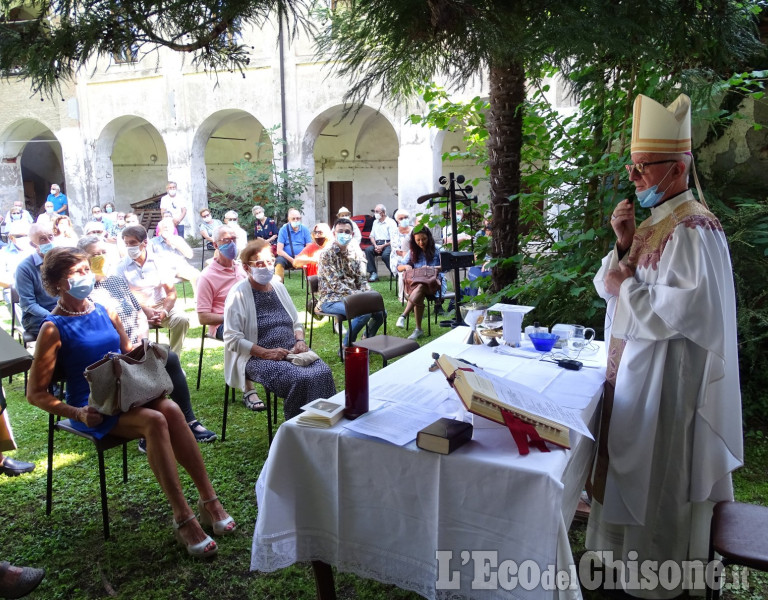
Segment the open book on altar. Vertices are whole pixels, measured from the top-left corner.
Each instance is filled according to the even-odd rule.
[[[501,378],[463,361],[443,354],[437,360],[438,365],[459,396],[463,404],[470,412],[507,426],[512,434],[521,454],[527,454],[529,445],[548,451],[544,440],[565,448],[570,448],[570,430],[594,440],[578,411],[561,407],[534,390],[521,384]]]

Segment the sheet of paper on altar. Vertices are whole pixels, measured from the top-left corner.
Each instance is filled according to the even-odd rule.
[[[438,420],[442,415],[436,412],[424,410],[415,406],[395,403],[389,403],[375,411],[370,411],[362,415],[355,420],[344,424],[345,428],[358,433],[374,437],[402,446],[416,439],[418,431]]]

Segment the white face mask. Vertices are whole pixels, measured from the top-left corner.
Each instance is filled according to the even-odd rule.
[[[274,269],[269,267],[250,267],[251,275],[253,279],[257,284],[261,285],[265,285],[269,283],[272,279],[274,274]]]
[[[129,257],[134,260],[140,257],[142,249],[140,245],[136,246],[126,246],[126,250]]]

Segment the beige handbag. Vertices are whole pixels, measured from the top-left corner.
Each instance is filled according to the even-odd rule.
[[[286,356],[286,360],[297,366],[308,366],[312,364],[316,361],[320,359],[320,356],[310,349],[308,351],[296,354],[290,353]]]
[[[142,344],[126,354],[109,353],[102,359],[86,368],[84,375],[90,386],[89,404],[105,415],[113,415],[127,411],[136,406],[140,406],[170,393],[173,389],[172,381],[165,368],[168,358],[169,346],[156,344],[144,339]]]

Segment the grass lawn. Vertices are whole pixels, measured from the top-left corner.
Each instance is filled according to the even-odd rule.
[[[266,413],[253,414],[238,402],[230,408],[226,440],[200,446],[216,491],[239,526],[235,535],[219,538],[219,555],[211,561],[194,560],[173,540],[169,507],[143,456],[132,442],[128,453],[129,483],[122,485],[119,449],[106,453],[111,530],[111,540],[103,541],[96,456],[91,443],[59,432],[56,437],[53,508],[51,516],[45,516],[45,483],[48,414],[28,404],[23,395],[23,376],[3,381],[18,449],[8,455],[37,463],[36,471],[16,478],[0,477],[0,515],[4,524],[0,533],[1,559],[15,564],[45,567],[48,574],[33,598],[158,598],[273,599],[300,600],[314,597],[314,582],[309,564],[302,564],[270,574],[249,572],[251,540],[257,511],[253,487],[267,455]],[[222,344],[206,339],[200,391],[195,389],[201,331],[191,299],[185,304],[192,323],[181,359],[188,378],[196,415],[204,425],[220,434],[224,391]],[[756,432],[747,438],[747,465],[734,476],[738,500],[766,505],[768,491],[765,474],[768,461],[768,440]],[[420,598],[415,594],[346,574],[336,574],[336,586],[340,599],[390,600]],[[343,368],[337,356],[338,342],[329,321],[315,322],[313,348],[332,368],[338,389],[343,389]],[[386,279],[374,284],[387,303],[389,334],[406,335],[394,325],[401,308]],[[768,579],[760,574],[749,574],[749,589],[724,594],[725,598],[755,599],[768,597]],[[297,274],[285,281],[300,312],[305,298]],[[570,535],[575,554],[583,552],[584,526],[574,526]],[[191,506],[198,495],[185,473],[181,478]],[[10,330],[8,307],[0,304],[0,326]],[[444,330],[432,323],[432,336],[421,339],[422,344],[441,335]],[[380,369],[380,357],[371,356],[371,371]],[[589,593],[586,598],[603,598],[601,594]]]

